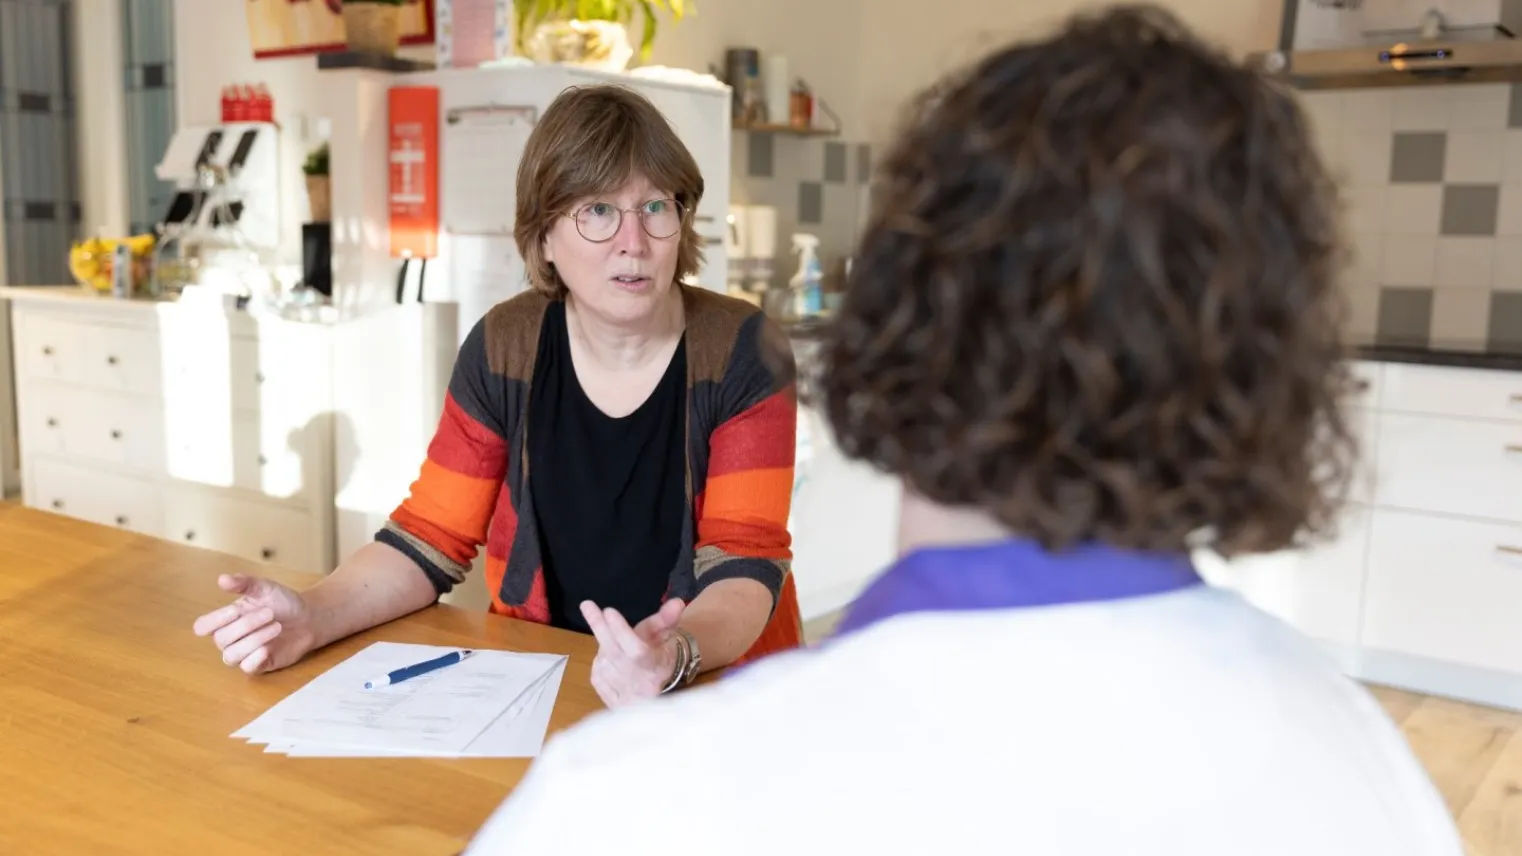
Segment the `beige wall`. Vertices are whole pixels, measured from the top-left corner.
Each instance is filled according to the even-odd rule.
[[[848,139],[881,142],[890,134],[901,102],[945,71],[1010,37],[1036,32],[1076,9],[1101,5],[1083,0],[996,3],[980,0],[794,0],[696,0],[697,12],[679,24],[664,22],[653,58],[654,63],[698,69],[720,68],[725,47],[744,45],[787,55],[794,74],[805,78],[842,118]],[[248,46],[243,0],[175,0],[178,112],[182,124],[209,122],[218,118],[220,87],[233,82],[265,81],[276,95],[278,118],[286,125],[286,155],[297,159],[316,141],[309,121],[324,114],[313,57],[255,61]],[[1268,47],[1276,40],[1281,0],[1161,0],[1201,32],[1237,52]],[[123,164],[122,137],[110,131],[120,115],[119,101],[99,111],[83,110],[86,123],[99,124],[84,142],[87,186],[84,201],[85,224],[109,224],[125,219],[125,183],[111,173]],[[119,33],[86,23],[79,35],[91,73],[82,78],[109,87],[110,50],[119,51]],[[295,223],[305,214],[298,172],[292,168],[284,207]],[[427,56],[432,52],[423,48],[408,55]]]

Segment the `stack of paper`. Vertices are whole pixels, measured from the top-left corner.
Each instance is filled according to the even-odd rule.
[[[365,689],[367,680],[459,649],[378,641],[319,676],[231,736],[267,746],[265,751],[299,757],[536,757],[541,750],[566,663],[565,656],[478,649],[459,662],[392,685]]]

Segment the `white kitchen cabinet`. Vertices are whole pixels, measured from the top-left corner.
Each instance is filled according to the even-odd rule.
[[[1453,518],[1379,508],[1373,515],[1361,644],[1371,648],[1508,673],[1522,677],[1522,524]]]
[[[197,546],[308,571],[327,572],[335,562],[328,343],[325,325],[260,318],[210,307],[94,298],[72,289],[14,289],[11,295],[23,500],[27,505]]]
[[[1362,363],[1358,372],[1371,383],[1355,414],[1363,434],[1362,487],[1357,487],[1338,539],[1309,551],[1289,551],[1224,563],[1207,555],[1196,558],[1208,581],[1238,590],[1250,601],[1316,638],[1356,677],[1433,694],[1522,709],[1522,446],[1522,372],[1423,365]]]

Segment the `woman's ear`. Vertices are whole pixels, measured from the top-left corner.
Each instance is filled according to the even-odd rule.
[[[547,232],[541,243],[541,252],[544,259],[547,263],[554,264],[554,258],[550,240],[550,236]]]

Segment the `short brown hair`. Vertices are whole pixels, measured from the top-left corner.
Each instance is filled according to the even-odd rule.
[[[642,95],[618,84],[571,87],[557,96],[538,121],[529,138],[517,174],[515,238],[532,286],[555,299],[564,295],[566,286],[543,253],[543,243],[556,218],[569,213],[575,201],[619,189],[636,171],[676,199],[683,214],[676,274],[678,279],[697,274],[703,259],[700,240],[694,228],[694,215],[704,190],[704,181],[694,158],[656,107]]]
[[[1208,546],[1224,555],[1280,549],[1304,534],[1332,532],[1356,450],[1341,405],[1356,387],[1340,341],[1344,306],[1336,282],[1343,254],[1335,187],[1308,137],[1308,125],[1293,96],[1192,37],[1171,14],[1143,5],[1076,17],[1049,40],[1009,45],[917,102],[880,168],[873,209],[840,310],[824,341],[821,387],[830,421],[844,453],[903,479],[909,489],[941,505],[982,508],[1016,532],[1053,549],[1086,541],[1157,552]]]

